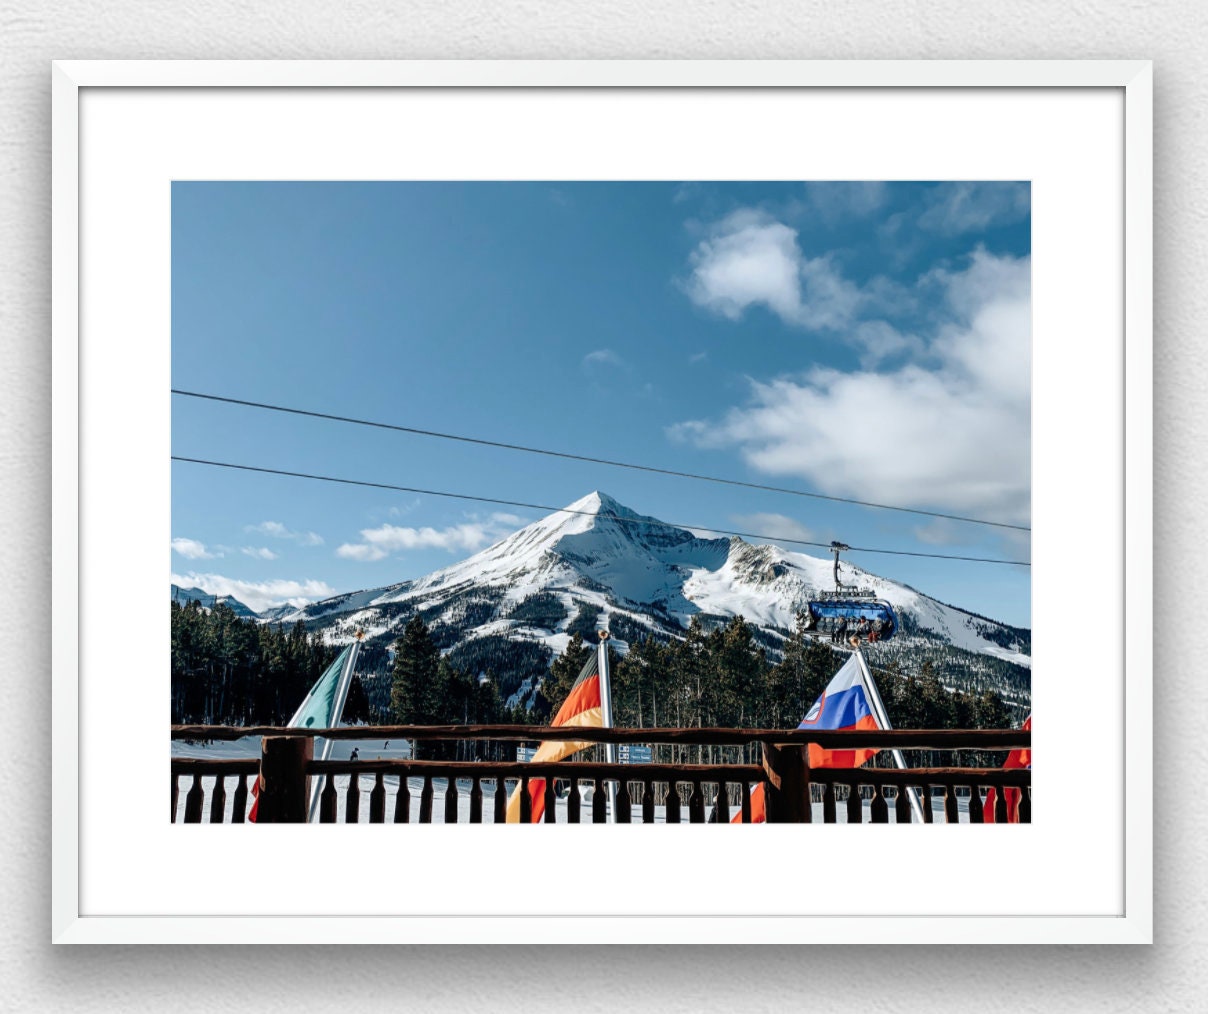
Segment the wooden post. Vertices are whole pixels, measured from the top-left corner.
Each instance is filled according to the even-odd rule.
[[[862,823],[862,815],[863,811],[862,798],[860,791],[860,785],[853,784],[848,787],[849,791],[846,803],[846,821],[850,824],[857,824]]]
[[[473,824],[478,824],[482,823],[483,794],[479,775],[475,774],[472,780],[472,784],[470,796],[470,808],[469,821]]]
[[[257,823],[306,823],[309,798],[309,779],[305,769],[313,756],[313,741],[312,737],[280,735],[262,737],[261,783],[257,813]]]
[[[823,822],[827,824],[833,824],[837,823],[835,788],[834,782],[828,781],[824,784],[823,795]]]
[[[394,815],[394,823],[410,823],[410,793],[407,772],[402,770],[399,775],[399,784]]]
[[[912,810],[907,786],[903,785],[896,786],[895,809],[895,823],[902,824],[908,824],[912,822]]]
[[[577,777],[570,780],[570,790],[568,798],[568,823],[575,824],[580,823],[581,807],[581,796],[578,779]]]
[[[338,798],[333,777],[328,776],[324,780],[324,786],[320,794],[320,804],[319,813],[320,823],[335,823],[337,819],[337,810]]]
[[[385,807],[385,793],[383,772],[379,770],[375,774],[374,786],[370,795],[370,823],[384,823]]]
[[[705,804],[701,781],[697,779],[692,782],[692,791],[688,801],[689,817],[689,823],[706,823]]]
[[[210,823],[222,823],[224,819],[226,794],[225,789],[225,775],[216,775],[213,791],[211,797],[211,804]]]
[[[495,789],[493,799],[493,822],[497,824],[506,823],[507,790],[506,779],[502,776],[497,776],[495,780]]]
[[[246,776],[241,774],[237,776],[235,793],[233,799],[232,823],[245,823],[248,790]]]
[[[628,781],[622,777],[618,783],[615,799],[616,807],[614,821],[618,823],[632,823],[632,804]]]
[[[668,824],[678,824],[681,820],[681,803],[677,784],[674,780],[668,781],[668,789],[665,807],[665,819]]]
[[[605,823],[607,819],[607,792],[605,780],[601,778],[596,778],[593,783],[592,816],[592,823]]]
[[[969,785],[970,794],[968,815],[969,813],[969,823],[984,823],[983,802],[979,785]]]
[[[716,821],[727,825],[730,821],[730,815],[727,783],[720,777],[717,784],[717,795],[715,805]]]
[[[870,809],[870,817],[871,823],[878,824],[888,823],[888,805],[885,796],[885,787],[880,785],[873,785],[874,795]],[[905,821],[910,822],[910,808],[908,802],[905,806]]]
[[[186,797],[184,823],[200,823],[202,818],[203,792],[200,773],[194,773],[192,785]]]
[[[432,776],[425,773],[423,785],[421,792],[419,814],[419,823],[424,824],[428,824],[432,823],[433,796],[433,787]]]
[[[766,820],[770,823],[812,823],[812,811],[810,797],[810,772],[805,746],[765,744],[762,763],[767,777],[766,802]]]
[[[519,823],[524,824],[530,824],[532,821],[530,786],[530,779],[526,776],[521,778],[519,785],[520,796],[519,817]]]

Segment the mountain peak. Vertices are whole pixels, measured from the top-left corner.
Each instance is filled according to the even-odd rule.
[[[341,636],[359,624],[379,641],[396,635],[411,615],[420,613],[471,641],[494,638],[531,644],[534,637],[556,650],[563,650],[576,623],[593,623],[601,613],[614,617],[619,637],[627,642],[649,630],[661,638],[679,638],[693,615],[701,614],[714,624],[725,617],[741,615],[764,632],[762,643],[774,649],[794,627],[801,604],[832,584],[832,561],[771,546],[749,544],[739,537],[708,538],[632,510],[600,490],[594,490],[460,562],[409,582],[345,595],[306,608],[295,615]],[[930,599],[905,586],[860,571],[852,565],[851,574],[910,617],[923,647],[935,641],[1026,667],[1030,664],[1027,635]]]
[[[567,506],[565,510],[581,513],[609,513],[621,515],[630,515],[634,512],[600,490],[595,490]]]

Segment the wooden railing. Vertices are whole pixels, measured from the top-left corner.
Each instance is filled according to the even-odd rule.
[[[437,782],[443,779],[443,823],[461,821],[462,782],[466,784],[470,823],[482,823],[488,798],[490,822],[503,823],[509,795],[520,785],[519,822],[532,822],[531,785],[543,781],[543,822],[556,823],[560,801],[565,797],[567,823],[604,823],[607,818],[606,800],[609,781],[617,784],[617,823],[633,823],[633,807],[641,806],[641,823],[656,823],[656,808],[663,810],[663,823],[704,823],[716,808],[719,819],[729,820],[733,804],[750,820],[750,789],[764,777],[759,765],[600,764],[587,762],[529,763],[456,762],[391,760],[363,763],[359,761],[310,762],[306,770],[312,774],[350,776],[345,802],[344,822],[359,820],[360,779],[368,772],[374,779],[369,801],[369,822],[385,821],[385,778],[395,774],[399,779],[391,821],[402,823],[410,822],[411,780],[421,781],[418,823],[432,823]],[[328,777],[320,797],[320,822],[335,822],[339,810],[333,778]],[[590,802],[585,815],[584,801],[590,791]]]
[[[173,726],[172,739],[219,741],[262,736],[260,757],[217,760],[172,758],[172,820],[186,822],[243,822],[249,805],[249,775],[260,779],[258,822],[304,822],[311,778],[324,778],[317,814],[321,823],[341,819],[339,781],[344,782],[342,820],[349,823],[363,821],[361,797],[368,794],[367,818],[370,823],[445,822],[503,822],[510,794],[519,786],[520,822],[531,822],[530,786],[542,779],[543,822],[602,822],[607,819],[606,796],[610,783],[616,786],[616,822],[632,823],[636,806],[640,823],[729,822],[737,813],[750,820],[753,794],[760,786],[768,822],[839,822],[840,806],[846,823],[910,821],[912,789],[926,822],[982,822],[982,789],[995,789],[995,821],[1007,822],[1009,789],[1018,790],[1018,820],[1030,822],[1030,771],[967,767],[889,768],[809,768],[806,743],[829,749],[887,748],[940,751],[1002,751],[1030,746],[1031,733],[1020,730],[910,730],[839,732],[819,730],[535,728],[531,726],[358,726],[328,730],[195,726]],[[323,761],[313,760],[313,737],[342,740],[491,741],[583,740],[595,743],[640,743],[755,748],[760,764],[615,764],[570,760],[554,763],[388,759]],[[235,779],[232,795],[225,790],[229,778]]]
[[[182,777],[188,780],[184,802],[183,823],[202,823],[205,794],[202,780],[213,779],[213,784],[209,792],[210,804],[208,822],[224,823],[226,796],[225,788],[228,775],[236,779],[229,822],[244,823],[249,801],[249,776],[259,776],[260,762],[258,758],[243,760],[216,760],[173,758],[171,763],[172,775],[172,821],[177,822],[180,802],[180,785]]]

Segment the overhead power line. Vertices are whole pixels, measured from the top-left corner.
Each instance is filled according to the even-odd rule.
[[[926,510],[867,501],[720,477],[509,443],[395,424],[387,423],[179,389],[172,389],[171,394],[212,401],[429,437],[589,463],[783,494],[955,521],[1029,532],[1031,527]]]
[[[595,517],[599,512],[434,490],[363,480],[351,479],[256,466],[173,455],[172,461],[257,473],[313,480],[339,484],[379,489],[545,511],[551,513],[567,513]],[[757,539],[830,549],[831,544],[772,535],[666,522],[655,519],[631,518],[608,515],[620,523],[691,530],[713,534]],[[1030,562],[999,559],[850,546],[849,551],[876,554],[885,554],[1014,566],[1030,567]]]

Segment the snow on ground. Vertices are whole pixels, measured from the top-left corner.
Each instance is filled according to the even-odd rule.
[[[173,741],[172,756],[177,757],[202,757],[210,759],[259,758],[259,737],[246,737],[240,740],[202,744]],[[386,745],[382,740],[336,741],[331,759],[347,759],[355,746],[362,760],[405,758],[410,755],[407,743],[397,742]],[[360,792],[358,823],[369,823],[369,796],[374,784],[373,774],[357,775]],[[433,780],[432,823],[444,823],[446,779],[437,778]],[[387,775],[384,779],[386,822],[393,822],[400,778]],[[471,780],[462,779],[458,781],[458,823],[469,823]],[[410,797],[410,822],[418,824],[423,778],[408,778]],[[339,775],[334,778],[338,795],[337,822],[346,823],[345,807],[351,775]],[[483,823],[493,823],[494,784],[491,779],[481,782],[483,793]],[[236,779],[228,775],[225,786],[224,824],[232,821]],[[181,777],[175,821],[182,824],[186,798],[191,782],[191,778]],[[215,778],[203,777],[203,823],[208,821]],[[583,789],[581,816],[583,822],[591,822],[591,789]],[[969,796],[958,793],[959,823],[968,823]],[[567,801],[559,798],[556,807],[557,823],[567,823]],[[933,809],[936,822],[943,823],[943,796],[933,798]],[[837,823],[846,823],[846,800],[839,800],[836,806]],[[822,824],[824,806],[819,802],[813,804],[814,823]],[[642,823],[642,806],[636,802],[632,807],[632,823]],[[655,823],[665,823],[665,807],[655,806]],[[871,802],[863,803],[863,823],[871,823]],[[681,822],[688,822],[687,802],[684,798],[681,808]],[[889,823],[895,823],[894,804],[889,800]],[[736,803],[731,806],[731,815],[739,811]],[[250,810],[252,801],[250,792],[246,808]]]

